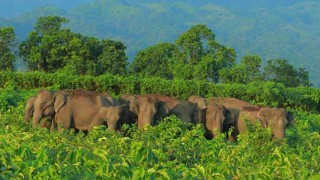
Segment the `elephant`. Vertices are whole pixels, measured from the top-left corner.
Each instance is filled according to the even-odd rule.
[[[207,99],[197,95],[193,95],[188,98],[188,101],[197,105],[198,117],[197,124],[202,123],[204,123],[205,119],[205,110],[207,109],[207,105],[208,103]]]
[[[34,111],[34,102],[36,98],[36,96],[31,96],[27,101],[25,107],[25,112],[24,119],[26,122],[30,122],[31,118],[32,119]],[[39,123],[39,126],[45,128],[49,129],[53,129],[52,122],[52,118],[50,117],[42,119]]]
[[[205,111],[205,124],[204,122],[205,128],[205,136],[207,139],[211,139],[215,137],[220,133],[226,133],[234,124],[235,119],[233,111],[227,109],[224,105],[213,102],[209,102]],[[226,135],[228,138],[227,134]]]
[[[273,136],[276,138],[281,139],[285,137],[285,128],[293,124],[294,122],[294,117],[293,113],[286,111],[286,109],[284,108],[272,108],[264,107],[266,108],[261,108],[258,113],[257,117],[262,124],[264,128],[271,127]]]
[[[122,104],[124,105],[115,106],[101,107],[101,108],[94,118],[89,126],[88,130],[90,131],[92,130],[94,126],[105,125],[108,127],[109,131],[120,130],[122,124],[132,124],[136,122],[132,118],[131,112],[129,110],[129,105],[127,104]]]
[[[261,108],[251,107],[251,106],[249,107],[242,107],[241,110],[237,108],[227,108],[232,111],[233,111],[235,117],[234,128],[233,132],[232,133],[232,138],[236,140],[238,135],[248,129],[247,125],[246,120],[248,120],[252,123],[261,123],[258,119],[257,117],[258,113]]]
[[[148,94],[143,96],[145,96],[155,98],[158,100],[166,103],[168,108],[169,115],[175,115],[180,119],[185,122],[190,123],[197,124],[198,122],[198,112],[197,105],[188,101],[185,101],[181,100],[171,97],[163,95],[157,94]]]
[[[160,120],[166,116],[168,115],[168,109],[167,104],[163,102],[158,100],[157,99],[152,97],[148,97],[144,95],[123,95],[121,98],[121,102],[126,102],[129,104],[130,108],[129,108],[131,112],[132,112],[136,115],[139,129],[142,129],[148,125],[156,125],[158,120]]]
[[[293,124],[294,122],[294,116],[292,112],[287,111],[283,108],[258,107],[243,107],[240,111],[235,123],[235,129],[232,136],[236,139],[238,134],[243,132],[247,130],[248,129],[247,124],[245,120],[248,120],[252,122],[250,123],[261,123],[262,127],[266,128],[270,127],[272,131],[273,136],[278,139],[281,139],[285,137],[285,128]]]
[[[34,102],[33,124],[34,126],[38,124],[41,118],[48,117],[54,118],[54,124],[62,124],[64,128],[74,128],[77,130],[87,130],[90,124],[92,119],[99,111],[101,107],[114,105],[104,95],[100,95],[94,92],[89,91],[79,89],[81,90],[59,90],[61,91],[43,90],[39,91]]]

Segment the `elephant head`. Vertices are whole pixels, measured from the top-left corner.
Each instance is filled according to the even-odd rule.
[[[209,136],[215,137],[221,132],[227,132],[229,129],[234,123],[234,117],[233,112],[228,109],[223,105],[215,103],[210,103],[207,105],[206,114],[205,127],[207,132],[209,133]]]
[[[111,131],[118,130],[120,129],[121,121],[126,115],[129,110],[129,109],[128,105],[124,105],[120,106],[116,106],[102,107],[89,126],[88,131],[92,130],[94,126],[105,125],[107,125],[110,132]]]
[[[196,105],[193,103],[186,101],[177,101],[176,105],[170,110],[170,114],[174,114],[175,115],[180,119],[185,122],[196,124],[202,120],[198,120],[198,112],[197,105]]]
[[[26,122],[29,122],[31,119],[33,115],[34,109],[34,102],[36,98],[36,96],[31,96],[33,97],[30,97],[27,101],[25,108],[25,113],[24,118]]]
[[[130,96],[128,99],[130,103],[130,111],[135,113],[137,115],[138,119],[138,128],[141,129],[147,125],[154,125],[156,124],[156,120],[159,120],[167,114],[168,114],[168,109],[165,103],[156,99],[156,98],[142,96],[136,97],[138,96]]]
[[[266,127],[271,127],[274,137],[279,138],[281,138],[280,139],[285,137],[285,129],[288,125],[289,124],[293,124],[293,115],[292,113],[288,113],[284,108],[261,108],[261,109],[258,113],[258,118],[262,123],[263,127],[268,128]]]
[[[207,109],[207,105],[208,103],[206,99],[200,96],[194,95],[193,95],[188,98],[188,101],[197,105],[198,113],[197,117],[198,116],[196,124],[200,123],[204,123],[205,119],[205,110]]]
[[[33,122],[33,126],[39,124],[40,119],[46,117],[53,117],[66,102],[66,95],[58,92],[47,90],[43,90],[39,91],[34,101],[34,105]]]

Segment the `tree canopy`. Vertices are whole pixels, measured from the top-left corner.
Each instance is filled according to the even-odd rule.
[[[16,35],[13,28],[11,27],[7,27],[5,28],[0,28],[0,70],[14,70],[15,56],[13,52],[14,44],[16,40]]]
[[[235,62],[235,53],[234,49],[226,47],[216,42],[214,33],[205,25],[201,24],[190,27],[189,30],[179,36],[175,42],[175,44],[161,43],[141,51],[137,55],[130,67],[131,73],[139,73],[143,72],[144,75],[149,76],[158,76],[170,79],[176,78],[177,79],[191,79],[206,80],[218,82],[219,78],[218,71],[222,68],[231,67]]]
[[[159,77],[167,79],[176,79],[209,81],[217,83],[237,83],[246,84],[257,81],[271,81],[283,84],[288,87],[305,86],[309,86],[313,85],[309,81],[309,73],[303,68],[296,69],[284,59],[268,60],[266,66],[262,67],[262,58],[257,55],[248,55],[244,56],[239,64],[236,64],[236,53],[234,49],[225,46],[216,41],[214,32],[203,24],[194,25],[188,30],[178,36],[174,43],[160,43],[139,51],[133,62],[129,65],[126,53],[126,46],[122,42],[108,39],[99,39],[95,37],[85,36],[79,33],[74,33],[69,28],[64,28],[64,24],[68,22],[68,19],[58,16],[46,16],[38,19],[33,31],[30,32],[28,38],[20,43],[18,48],[20,57],[27,62],[28,69],[32,71],[37,70],[39,71],[50,72],[60,71],[66,73],[73,73],[79,75],[101,75],[107,73],[124,76],[128,74],[143,77]],[[13,70],[14,66],[15,57],[12,53],[14,48],[15,34],[13,28],[3,28],[0,32],[0,52],[2,64],[0,69],[7,70]]]
[[[96,38],[92,37],[88,37],[71,32],[70,29],[62,28],[62,25],[69,21],[65,18],[57,16],[48,16],[39,18],[34,31],[30,32],[28,38],[20,44],[19,49],[20,56],[27,62],[29,70],[38,70],[48,72],[53,72],[66,66],[74,68],[76,73],[82,75],[86,74],[91,75],[98,75],[107,72],[113,74],[124,74],[127,64],[127,57],[124,51],[126,48],[123,43],[106,39],[100,41]]]

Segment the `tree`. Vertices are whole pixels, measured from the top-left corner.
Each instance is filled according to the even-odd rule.
[[[99,75],[107,72],[108,73],[118,75],[123,75],[126,73],[126,69],[128,64],[127,60],[129,59],[125,53],[126,46],[121,42],[105,39],[106,40],[102,40],[100,44],[102,51],[98,58],[97,74]]]
[[[254,55],[247,55],[243,57],[241,61],[241,64],[244,68],[245,74],[246,74],[244,78],[245,78],[244,80],[245,84],[249,83],[253,81],[262,81],[264,80],[263,76],[261,72],[261,66],[262,60],[260,56]]]
[[[35,27],[35,30],[30,33],[26,41],[22,42],[19,47],[19,54],[27,63],[30,70],[39,70],[47,72],[54,72],[59,69],[71,69],[79,75],[98,75],[107,72],[114,74],[124,74],[127,64],[127,57],[124,51],[126,47],[120,42],[116,41],[106,40],[99,41],[96,37],[88,37],[71,32],[70,29],[62,29],[61,26],[68,21],[66,18],[56,16],[40,17]]]
[[[38,35],[41,36],[48,34],[54,34],[59,31],[60,31],[62,25],[68,22],[68,19],[64,18],[65,17],[53,16],[48,16],[46,17],[41,17],[39,18],[35,27],[35,29]]]
[[[183,57],[185,61],[191,64],[196,64],[200,61],[201,61],[202,56],[206,55],[213,44],[215,44],[215,36],[213,32],[205,25],[201,24],[193,26],[189,29],[189,30],[179,36],[176,41],[176,44],[181,52],[185,55]]]
[[[50,16],[46,17],[41,17],[39,18],[35,27],[35,31],[30,32],[28,38],[19,45],[19,53],[22,58],[26,61],[30,70],[40,70],[48,72],[52,72],[63,67],[64,67],[63,57],[66,53],[62,47],[64,45],[69,42],[65,38],[71,34],[70,30],[61,30],[62,24],[67,22],[66,18],[55,16]]]
[[[309,72],[304,68],[298,68],[297,73],[298,78],[299,80],[299,84],[302,86],[308,86],[306,87],[312,86],[312,84],[309,80]]]
[[[12,51],[13,51],[14,42],[15,42],[16,35],[13,28],[9,27],[4,27],[6,28],[0,28],[0,70],[14,70],[15,56]]]
[[[97,75],[98,57],[101,53],[101,48],[99,40],[97,38],[91,37],[82,36],[81,34],[74,34],[73,32],[71,36],[72,38],[68,40],[68,42],[63,48],[66,52],[64,56],[63,55],[65,64],[69,68],[73,67],[75,70],[76,74],[83,75]]]
[[[210,59],[210,61],[208,61],[210,66],[209,70],[207,73],[207,77],[214,82],[219,82],[220,78],[219,73],[220,70],[224,68],[230,68],[235,65],[236,55],[236,53],[234,49],[233,48],[229,48],[222,45],[220,45],[216,43],[215,47],[217,48],[213,49],[212,49],[209,55]]]
[[[134,59],[132,63],[129,68],[129,72],[132,74],[138,74],[142,76],[155,76],[164,78],[168,79],[172,79],[173,77],[173,73],[172,64],[177,58],[178,54],[178,50],[176,45],[168,43],[161,43],[154,46],[149,47],[144,50],[138,52],[137,56]]]
[[[223,83],[227,83],[231,84],[236,83],[244,84],[248,83],[247,80],[247,71],[246,67],[240,64],[241,65],[236,65],[230,68],[224,68],[219,71],[220,77],[221,82]]]
[[[290,64],[289,64],[287,60],[283,59],[278,59],[274,60],[269,60],[266,65],[264,69],[264,73],[263,73],[266,79],[266,80],[283,83],[284,85],[288,87],[305,86],[310,86],[308,73],[304,68],[296,69]]]
[[[192,77],[198,79],[210,80],[215,82],[219,82],[219,70],[226,67],[230,67],[234,64],[236,55],[234,49],[223,46],[216,42],[214,33],[205,25],[200,24],[191,27],[191,29],[180,35],[176,41],[176,44],[182,56],[180,56],[180,62],[186,64],[194,65],[194,69],[188,77]]]

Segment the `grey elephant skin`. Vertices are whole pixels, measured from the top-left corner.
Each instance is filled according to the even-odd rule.
[[[138,127],[140,129],[144,129],[147,125],[151,125],[152,126],[158,124],[159,120],[160,120],[168,115],[169,111],[169,110],[166,103],[157,99],[153,97],[150,97],[146,95],[123,95],[121,98],[122,103],[127,103],[129,106],[130,112],[134,113],[136,115]]]
[[[232,127],[234,123],[235,120],[233,112],[225,107],[224,105],[217,103],[213,101],[209,101],[205,98],[201,97],[202,96],[193,95],[188,98],[188,102],[189,101],[197,105],[198,109],[200,115],[198,115],[198,121],[204,124],[205,130],[205,136],[207,139],[211,139],[215,137],[220,133],[224,133],[228,131],[230,127]]]
[[[135,119],[134,114],[129,110],[129,106],[128,104],[125,104],[117,106],[102,107],[93,119],[88,129],[90,131],[96,126],[103,125],[107,126],[110,131],[118,130],[119,131],[120,130],[122,125],[125,124],[133,124],[135,123]]]
[[[101,95],[94,92],[89,91],[85,90],[64,90],[56,91],[46,90],[42,90],[38,92],[38,93],[34,102],[33,125],[39,124],[40,119],[46,117],[52,117],[56,125],[58,124],[67,129],[72,128],[79,130],[87,130],[93,118],[99,111],[101,107],[105,107],[109,106],[114,105],[110,100],[110,98],[106,95]]]
[[[32,119],[34,111],[34,102],[36,98],[36,96],[31,96],[27,101],[25,106],[24,117],[25,122],[29,123],[31,119]],[[45,128],[49,129],[52,128],[52,119],[51,117],[43,119],[39,122],[39,126]]]
[[[259,123],[265,128],[271,127],[272,133],[275,138],[281,139],[285,137],[285,129],[289,126],[294,124],[294,117],[293,113],[289,112],[284,108],[277,108],[263,107],[251,104],[245,101],[234,98],[227,98],[216,97],[212,98],[203,98],[205,102],[209,104],[210,103],[215,103],[224,105],[226,108],[232,112],[234,119],[233,123],[226,126],[227,128],[233,126],[234,128],[232,135],[232,139],[237,139],[237,136],[241,133],[247,130],[247,124],[245,120],[249,120],[252,123]],[[194,101],[203,97],[200,96],[191,96],[188,100]]]

